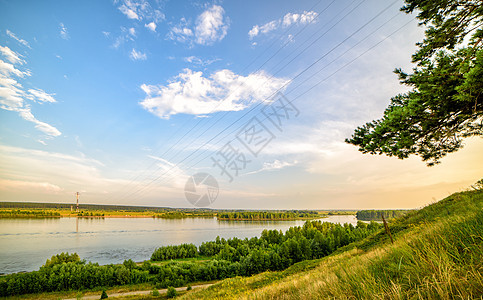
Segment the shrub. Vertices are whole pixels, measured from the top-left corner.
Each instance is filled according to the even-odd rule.
[[[170,286],[169,288],[168,286],[167,293],[167,297],[169,298],[173,298],[177,296],[177,291],[174,287]]]

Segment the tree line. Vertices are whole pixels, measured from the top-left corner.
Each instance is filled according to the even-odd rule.
[[[13,217],[18,218],[34,218],[53,217],[59,217],[61,216],[59,212],[48,211],[38,210],[22,210],[19,209],[15,210],[0,210],[0,218],[9,218]]]
[[[264,230],[260,237],[247,238],[243,239],[235,238],[226,239],[218,237],[213,241],[205,242],[198,247],[192,244],[160,247],[154,251],[151,259],[138,266],[131,260],[127,260],[121,265],[110,265],[100,266],[96,263],[87,263],[79,258],[77,254],[60,254],[47,261],[38,271],[12,274],[0,277],[0,296],[4,296],[55,291],[89,289],[101,286],[105,287],[150,282],[158,288],[165,288],[171,286],[181,286],[198,281],[207,281],[237,276],[247,276],[269,270],[282,270],[293,264],[304,260],[321,258],[352,242],[360,240],[380,229],[381,225],[374,222],[368,223],[360,222],[355,226],[348,224],[341,225],[318,221],[307,221],[303,226],[291,227],[285,232],[274,230]],[[205,256],[211,259],[199,261],[171,261],[159,266],[151,262],[168,259]]]
[[[387,219],[396,218],[404,215],[410,211],[411,210],[363,210],[358,212],[357,211],[356,216],[358,220],[371,221],[382,221],[381,214],[381,212],[385,219]]]
[[[217,219],[222,220],[285,220],[290,219],[311,218],[315,218],[319,216],[316,211],[288,211],[284,212],[266,211],[243,211],[239,212],[228,212],[218,213]]]

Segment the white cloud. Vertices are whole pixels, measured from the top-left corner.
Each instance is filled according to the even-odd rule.
[[[10,48],[6,47],[0,46],[0,51],[2,54],[10,63],[15,64],[24,64],[25,62],[26,61],[21,58],[21,55],[11,50]]]
[[[194,43],[202,45],[210,45],[218,41],[220,41],[226,36],[229,25],[228,24],[228,20],[224,15],[224,10],[221,6],[213,5],[198,16],[196,20],[194,28],[191,29],[190,22],[184,18],[181,19],[179,24],[172,27],[167,35],[167,38],[181,42],[185,42]]]
[[[269,32],[274,30],[277,29],[280,23],[280,21],[279,20],[275,20],[260,26],[259,25],[255,25],[249,32],[248,34],[250,38],[251,39],[262,33],[265,34],[269,33]]]
[[[67,29],[63,23],[61,23],[59,24],[60,30],[60,34],[61,38],[65,39],[65,40],[69,39],[69,35]]]
[[[135,11],[124,4],[119,7],[119,10],[124,14],[130,19],[135,19],[139,20],[139,17]]]
[[[289,162],[285,161],[281,161],[276,159],[272,162],[264,162],[262,168],[256,171],[250,172],[243,175],[249,175],[267,171],[279,170],[284,168],[293,166],[297,164],[297,161]]]
[[[154,21],[154,22],[158,23],[164,20],[166,16],[162,12],[158,10],[153,8],[149,2],[145,0],[123,0],[118,8],[120,11],[130,19],[139,21],[144,20]]]
[[[117,49],[120,46],[127,41],[134,41],[134,40],[136,37],[136,32],[135,28],[131,27],[132,28],[127,28],[123,26],[121,26],[120,29],[121,29],[121,33],[115,40],[112,46],[113,47]]]
[[[168,39],[175,40],[182,43],[190,41],[192,36],[193,36],[193,32],[191,29],[187,27],[188,25],[187,21],[183,18],[182,17],[181,22],[181,23],[172,27],[168,33],[167,36]]]
[[[141,89],[147,94],[146,98],[140,103],[143,108],[163,119],[169,119],[170,116],[180,113],[198,115],[204,115],[220,111],[239,111],[244,109],[252,104],[267,101],[272,94],[282,88],[288,83],[288,79],[272,77],[262,71],[244,76],[235,74],[231,71],[226,69],[218,71],[208,77],[204,77],[202,72],[194,72],[190,69],[186,69],[166,85],[141,85]]]
[[[29,89],[28,92],[34,96],[39,102],[48,102],[53,103],[58,102],[52,96],[56,94],[49,94],[44,91],[41,89]]]
[[[109,37],[110,36],[110,32],[104,31],[102,31],[102,32],[105,37]]]
[[[213,5],[212,7],[202,13],[197,19],[195,30],[196,42],[203,45],[208,45],[221,40],[226,36],[228,28],[227,20],[224,17],[224,10],[221,6]]]
[[[14,33],[7,29],[6,32],[6,34],[17,41],[21,44],[29,48],[30,50],[31,48],[28,42],[16,36]]]
[[[34,123],[36,128],[41,131],[50,136],[54,136],[54,137],[62,135],[60,131],[54,127],[44,122],[40,121],[34,117],[29,106],[25,106],[27,107],[24,109],[20,109],[18,110],[19,114],[22,118],[26,120]]]
[[[24,102],[23,96],[24,94],[22,87],[15,79],[6,77],[0,74],[0,108],[7,110],[15,110],[22,107]]]
[[[50,136],[57,136],[61,135],[59,130],[52,126],[35,118],[31,111],[31,105],[24,103],[26,99],[43,103],[44,102],[56,102],[52,95],[40,89],[30,89],[26,92],[23,87],[14,77],[23,78],[31,75],[30,70],[23,71],[19,70],[13,65],[2,60],[0,60],[0,108],[5,110],[17,112],[23,119],[34,123],[37,129]],[[16,63],[21,64],[22,62],[16,59],[13,59]]]
[[[4,75],[5,76],[14,75],[18,77],[25,78],[23,77],[31,76],[31,72],[29,70],[23,71],[21,71],[15,68],[15,66],[2,60],[0,60],[0,74]]]
[[[0,190],[5,190],[9,189],[14,190],[35,190],[38,192],[52,193],[56,193],[62,191],[62,188],[54,184],[46,182],[38,182],[24,181],[16,180],[0,179]]]
[[[317,16],[317,13],[313,11],[309,12],[305,11],[301,14],[287,13],[283,18],[283,26],[289,26],[294,23],[302,24],[302,25],[310,23],[314,21]]]
[[[133,48],[130,54],[130,58],[133,60],[145,60],[147,59],[147,55],[146,54],[139,51],[137,51]]]
[[[154,32],[156,32],[156,23],[152,22],[148,24],[145,24],[145,27]]]
[[[184,60],[186,62],[196,64],[202,66],[206,66],[218,61],[222,60],[218,58],[204,60],[195,56],[188,56],[190,57],[185,57]]]
[[[288,13],[281,19],[271,21],[263,25],[256,25],[252,27],[252,28],[248,33],[249,38],[252,39],[257,36],[261,34],[266,34],[272,31],[276,30],[281,27],[287,27],[293,24],[299,24],[304,25],[313,22],[317,16],[317,13],[313,11],[305,11],[301,14],[293,13]]]
[[[168,162],[159,161],[158,170],[147,178],[145,172],[118,169],[114,178],[106,177],[107,167],[101,162],[95,159],[87,157],[81,152],[71,155],[62,153],[9,146],[0,144],[0,155],[2,159],[2,179],[0,179],[0,200],[21,201],[35,196],[38,201],[44,201],[67,202],[71,199],[75,199],[73,195],[76,191],[81,191],[81,199],[84,203],[89,202],[109,203],[115,201],[126,204],[134,198],[125,198],[127,191],[137,191],[142,187],[144,191],[140,200],[138,193],[134,193],[137,203],[153,205],[159,204],[160,197],[167,200],[170,205],[175,206],[186,201],[180,192],[186,181],[182,170],[173,168],[161,182],[149,186],[151,180],[165,173],[166,168],[170,169],[172,165]],[[134,181],[126,178],[134,178],[134,175],[141,179]]]

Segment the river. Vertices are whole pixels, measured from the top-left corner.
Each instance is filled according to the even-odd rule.
[[[218,236],[225,238],[237,237],[241,238],[259,236],[264,229],[275,229],[284,231],[293,226],[301,226],[305,221],[301,220],[289,221],[219,221],[213,218],[160,219],[148,218],[47,218],[45,219],[0,219],[0,272],[5,274],[26,271],[37,270],[49,257],[62,252],[77,253],[83,259],[101,264],[121,263],[126,259],[132,259],[136,261],[143,261],[149,259],[154,249],[160,246],[185,243],[193,243],[198,246],[203,242],[213,240]],[[358,219],[352,216],[330,216],[321,220],[327,222],[356,224]]]

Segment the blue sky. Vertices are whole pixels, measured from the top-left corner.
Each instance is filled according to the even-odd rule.
[[[184,186],[189,177],[198,172],[210,173],[220,184],[220,193],[212,208],[400,208],[420,206],[467,187],[481,175],[475,165],[483,146],[481,139],[468,140],[465,149],[444,159],[441,165],[429,169],[417,158],[401,161],[394,158],[362,155],[353,147],[343,142],[357,126],[381,116],[391,97],[405,90],[392,72],[397,67],[411,69],[410,57],[424,33],[412,16],[398,11],[403,2],[365,1],[147,1],[143,0],[93,1],[21,1],[0,1],[0,201],[29,201],[72,202],[76,191],[81,192],[81,201],[94,203],[190,207],[184,195]],[[236,135],[255,117],[273,136],[256,155],[241,144]],[[281,94],[300,112],[283,120],[283,126],[276,127],[261,111],[275,106]],[[214,163],[228,146],[235,151],[239,172],[230,176]]]

